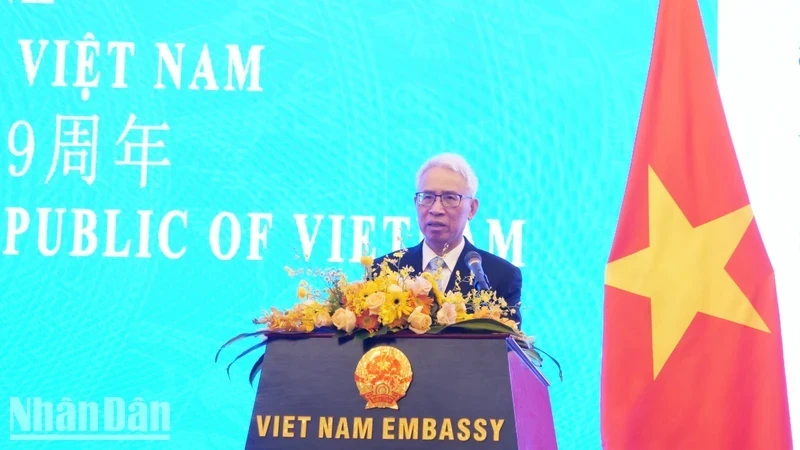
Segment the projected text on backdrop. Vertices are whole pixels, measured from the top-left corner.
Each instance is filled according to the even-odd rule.
[[[75,257],[98,255],[111,258],[152,258],[154,253],[169,259],[180,259],[188,250],[177,235],[193,223],[187,210],[170,210],[158,215],[152,210],[125,211],[118,209],[94,210],[80,207],[42,206],[34,210],[11,206],[6,208],[4,255],[20,255],[19,242],[26,239],[34,240],[39,253],[44,256],[53,256],[62,252]],[[53,124],[32,124],[25,119],[15,120],[8,133],[8,150],[14,158],[7,168],[12,177],[37,176],[30,171],[34,156],[49,152],[50,166],[43,182],[60,188],[54,178],[61,177],[93,185],[98,178],[97,159],[113,157],[116,166],[130,166],[139,172],[139,188],[147,188],[149,171],[171,165],[165,140],[170,127],[166,119],[158,124],[138,124],[136,113],[130,113],[123,130],[102,130],[104,146],[99,144],[101,137],[100,117],[96,115],[56,114]],[[29,88],[44,85],[55,88],[79,88],[82,101],[89,101],[92,89],[106,82],[112,89],[128,89],[126,71],[136,54],[136,44],[130,41],[99,42],[91,31],[78,40],[18,39],[19,50]],[[152,87],[158,89],[261,92],[261,60],[265,45],[252,45],[245,50],[238,44],[226,44],[222,57],[213,57],[207,44],[203,44],[198,59],[189,63],[184,57],[185,43],[155,43],[157,51],[157,78]],[[411,217],[388,216],[313,214],[313,225],[307,222],[309,214],[296,213],[288,217],[280,217],[279,224],[294,222],[303,255],[308,259],[317,247],[317,235],[323,222],[333,236],[324,248],[328,262],[357,262],[376,232],[376,221],[385,246],[397,251],[411,228]],[[205,226],[208,230],[208,248],[219,260],[229,260],[241,254],[246,260],[262,261],[274,219],[273,212],[250,212],[243,216],[222,210]],[[522,267],[522,230],[525,220],[514,219],[505,228],[499,219],[487,219],[490,249]],[[55,147],[46,149],[36,147],[36,129],[54,134]],[[138,231],[134,236],[117,235],[118,221],[133,221]],[[349,254],[342,250],[342,237],[346,219],[352,230],[352,242],[348,246]],[[98,68],[106,56],[111,63],[108,72]],[[55,69],[46,73],[42,68],[43,61],[50,61]],[[222,232],[231,236],[226,246],[219,241]],[[114,141],[112,146],[105,145],[107,133]],[[74,69],[74,77],[68,77],[69,69]],[[226,81],[221,88],[218,76]],[[185,75],[192,75],[187,85]],[[468,228],[465,235],[473,239]],[[376,255],[373,244],[371,254]]]

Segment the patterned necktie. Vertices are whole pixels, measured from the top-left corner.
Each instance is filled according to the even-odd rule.
[[[435,256],[429,263],[426,270],[428,272],[435,274],[441,269],[445,267],[445,262],[443,258],[439,256]],[[442,275],[438,281],[439,289],[442,290],[444,289],[444,280]]]

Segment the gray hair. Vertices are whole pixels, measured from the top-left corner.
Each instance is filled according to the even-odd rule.
[[[417,173],[416,182],[418,187],[422,177],[426,171],[432,168],[437,167],[448,169],[462,176],[466,180],[468,192],[467,195],[473,196],[477,193],[478,185],[478,180],[472,168],[462,156],[454,153],[443,153],[434,156],[427,160],[419,169]]]

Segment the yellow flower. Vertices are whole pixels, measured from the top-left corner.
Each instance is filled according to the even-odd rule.
[[[417,334],[422,334],[426,333],[430,329],[432,322],[430,315],[422,313],[422,306],[418,306],[410,315],[408,319],[409,327],[410,330]]]
[[[314,301],[307,301],[301,304],[301,315],[299,328],[306,332],[311,332],[316,328],[320,312],[325,311],[323,305]]]
[[[389,287],[399,283],[400,274],[396,272],[384,272],[375,281],[377,290],[388,290]]]
[[[359,292],[361,296],[365,298],[370,295],[378,291],[378,284],[374,281],[371,280],[363,283]]]
[[[408,292],[401,290],[388,290],[386,293],[386,298],[380,310],[379,317],[382,324],[387,325],[410,314],[414,310],[414,306],[410,299]]]
[[[305,298],[307,295],[307,289],[303,286],[299,286],[297,292],[297,297],[303,299],[301,298]]]
[[[361,257],[360,261],[361,265],[365,267],[366,268],[370,268],[372,267],[375,259],[368,255],[365,255]]]
[[[303,319],[300,324],[300,331],[302,331],[308,333],[312,332],[315,328],[315,322],[304,319]]]
[[[475,311],[474,316],[474,318],[478,319],[482,319],[491,318],[491,313],[489,309],[485,307],[480,307],[479,309]]]
[[[472,314],[468,314],[466,311],[466,307],[464,303],[456,303],[456,322],[460,322],[472,319],[475,316]]]
[[[332,323],[332,319],[330,313],[325,309],[320,309],[316,314],[314,319],[314,323],[317,327],[321,327],[330,326]]]
[[[498,321],[512,328],[514,330],[519,332],[517,323],[513,320],[509,318],[502,318]]]
[[[356,318],[355,314],[351,311],[347,309],[343,308],[338,308],[334,313],[332,317],[332,323],[337,329],[346,331],[347,333],[351,333],[355,329],[356,323]]]
[[[370,281],[364,282],[354,283],[348,287],[346,296],[347,300],[347,308],[353,311],[353,314],[360,315],[362,311],[368,307],[366,299],[371,295],[379,291],[378,286],[375,281],[371,280]]]
[[[449,292],[444,298],[443,303],[452,303],[458,306],[459,305],[465,306],[467,302],[467,298],[465,298],[461,292]]]
[[[385,293],[381,292],[377,292],[367,296],[365,300],[366,306],[372,314],[379,314],[379,312],[386,299]]]

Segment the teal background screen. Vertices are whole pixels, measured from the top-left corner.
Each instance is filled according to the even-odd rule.
[[[494,1],[263,1],[235,2],[54,0],[50,5],[16,1],[0,5],[1,130],[0,167],[0,328],[3,336],[1,396],[98,401],[106,397],[170,402],[170,440],[161,442],[13,442],[13,448],[242,448],[255,395],[246,378],[255,354],[233,367],[229,381],[223,365],[213,361],[218,346],[237,333],[256,330],[250,321],[267,308],[292,305],[298,280],[287,277],[283,267],[339,267],[357,275],[356,249],[365,229],[377,255],[393,250],[393,227],[409,247],[420,240],[412,200],[416,170],[427,157],[445,150],[463,154],[472,164],[479,179],[480,210],[469,226],[473,243],[517,263],[523,272],[524,330],[563,365],[563,383],[554,365],[545,361],[560,449],[599,449],[599,388],[602,336],[603,276],[627,175],[650,56],[658,2],[573,0],[568,2]],[[715,55],[716,3],[701,1],[711,52]],[[181,46],[181,66],[172,69],[159,55],[175,55]],[[94,55],[90,69],[80,63],[82,50]],[[238,49],[243,65],[229,64],[231,49]],[[151,164],[142,175],[144,149]],[[266,228],[266,243],[252,239]],[[259,58],[245,66],[251,48]],[[125,49],[124,72],[116,59]],[[222,354],[225,363],[237,352]]]

